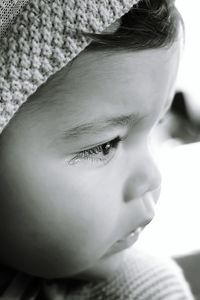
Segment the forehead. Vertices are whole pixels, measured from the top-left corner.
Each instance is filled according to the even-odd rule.
[[[175,78],[178,60],[178,45],[174,45],[168,49],[163,48],[159,49],[134,52],[122,52],[104,53],[98,52],[82,53],[73,63],[70,69],[64,68],[60,73],[56,74],[53,80],[46,84],[44,88],[35,95],[37,97],[54,104],[61,110],[67,108],[69,114],[73,113],[73,118],[80,117],[79,113],[81,112],[91,117],[91,110],[95,116],[95,111],[97,111],[98,115],[105,114],[105,105],[113,111],[118,108],[125,109],[124,105],[125,101],[128,108],[129,101],[132,106],[133,99],[142,109],[148,109],[148,103],[142,100],[150,97],[156,101],[157,98],[166,96]],[[149,101],[149,105],[152,105],[151,101]]]
[[[107,53],[95,52],[84,53],[80,54],[70,67],[70,69],[66,67],[55,75],[52,81],[46,84],[45,88],[38,93],[37,97],[42,96],[44,99],[48,94],[55,98],[55,102],[61,102],[64,104],[70,104],[78,108],[81,103],[80,99],[86,103],[98,102],[98,96],[103,101],[112,103],[113,97],[121,98],[122,102],[124,97],[128,97],[134,95],[137,99],[141,94],[158,93],[158,85],[167,86],[168,81],[176,68],[177,62],[177,48],[174,44],[171,48],[167,49],[163,48],[159,49],[134,52],[112,52]],[[102,99],[104,95],[108,95],[106,99]]]
[[[171,47],[167,49],[163,48],[159,49],[134,52],[112,52],[107,53],[99,52],[84,52],[79,55],[70,67],[63,68],[60,72],[56,73],[52,79],[41,87],[37,91],[30,99],[29,103],[40,103],[38,108],[32,111],[26,118],[26,102],[24,106],[25,119],[28,123],[26,127],[38,129],[46,135],[47,130],[53,134],[57,131],[67,130],[86,122],[94,122],[98,119],[113,118],[122,115],[138,114],[145,115],[149,114],[153,111],[158,114],[164,102],[168,100],[170,91],[171,90],[175,80],[178,62],[179,50],[178,44],[174,43]]]

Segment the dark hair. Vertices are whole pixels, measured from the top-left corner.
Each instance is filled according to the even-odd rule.
[[[141,0],[138,4],[134,5],[131,10],[120,19],[120,26],[115,32],[109,33],[93,34],[87,33],[86,35],[93,39],[92,41],[85,51],[112,50],[138,50],[164,47],[172,44],[177,37],[178,27],[179,23],[183,23],[181,17],[174,4],[174,0]]]

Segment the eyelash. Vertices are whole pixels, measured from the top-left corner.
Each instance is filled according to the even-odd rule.
[[[119,137],[117,137],[107,142],[89,149],[78,152],[69,162],[70,165],[75,165],[82,161],[83,160],[88,160],[94,162],[99,162],[105,164],[106,164],[113,158],[118,147],[120,142],[123,140],[125,140],[118,136]]]

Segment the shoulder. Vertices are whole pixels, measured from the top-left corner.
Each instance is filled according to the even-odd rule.
[[[181,268],[176,264],[174,260],[168,257],[157,257],[139,250],[140,249],[128,250],[125,259],[124,266],[122,272],[122,280],[127,283],[127,287],[129,288],[130,292],[134,290],[135,299],[155,300],[159,299],[172,300],[182,299],[183,300],[190,299],[194,299],[191,292],[189,285],[186,280],[183,273]]]
[[[44,290],[47,300],[54,300],[60,297],[59,299],[69,300],[73,299],[92,300],[100,299],[107,300],[127,300],[125,299],[134,300],[194,300],[193,296],[180,268],[171,258],[158,258],[135,249],[130,251],[126,251],[123,262],[120,269],[118,271],[113,277],[107,280],[96,282],[80,282],[73,280],[65,282],[64,286],[57,283],[51,284],[53,285],[44,286]]]
[[[188,284],[185,279],[182,271],[172,259],[168,258],[159,258],[136,249],[127,251],[124,257],[124,262],[120,270],[116,273],[115,277],[107,281],[101,282],[96,284],[90,285],[90,297],[86,299],[97,299],[101,295],[101,299],[108,300],[119,300],[123,299],[140,300],[194,300]]]

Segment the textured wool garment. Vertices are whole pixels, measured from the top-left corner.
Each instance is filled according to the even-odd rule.
[[[9,27],[14,23],[16,18],[21,12],[23,8],[28,1],[29,0],[1,0],[0,3],[0,38],[6,35],[8,32]]]

